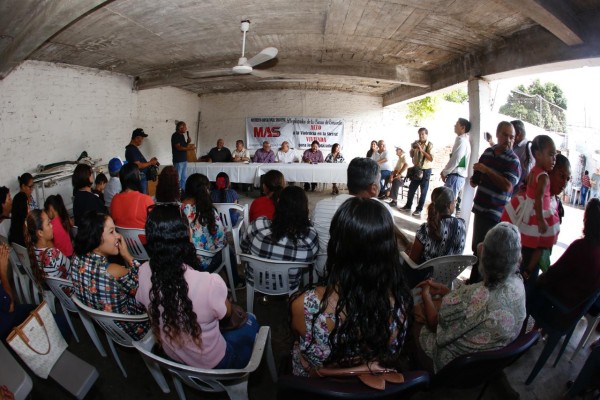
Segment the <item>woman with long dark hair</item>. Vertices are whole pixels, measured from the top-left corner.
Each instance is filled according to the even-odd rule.
[[[283,174],[279,171],[275,170],[271,170],[264,174],[261,180],[261,188],[264,195],[256,199],[251,203],[249,211],[250,224],[259,217],[263,216],[269,219],[273,219],[275,208],[279,198],[279,195],[285,187],[285,180]]]
[[[138,276],[139,262],[133,259],[126,246],[121,235],[117,232],[112,218],[106,214],[90,211],[81,218],[74,244],[74,254],[71,265],[71,277],[73,282],[75,293],[82,302],[92,308],[103,311],[129,315],[139,315],[145,312],[144,307],[135,300],[135,295],[138,289]],[[136,340],[142,339],[149,328],[147,321],[142,323],[118,323],[122,328]],[[126,265],[109,262],[108,256],[121,256]]]
[[[71,233],[72,224],[61,195],[49,195],[44,203],[44,209],[50,220],[52,226],[54,237],[53,241],[56,248],[60,250],[66,257],[71,257],[73,253],[73,249]]]
[[[140,285],[135,298],[146,306],[151,322],[152,331],[165,352],[170,358],[194,367],[207,368],[243,368],[249,362],[255,337],[259,327],[254,316],[249,313],[247,323],[238,329],[222,333],[219,329],[219,321],[231,317],[231,305],[227,298],[227,287],[219,275],[199,271],[199,262],[196,257],[194,245],[190,242],[189,227],[186,217],[181,215],[180,208],[172,204],[158,204],[152,208],[147,220],[146,228],[147,246],[151,259],[141,267],[139,273]]]
[[[13,197],[12,202],[11,225],[9,233],[9,242],[14,242],[23,246],[25,246],[24,232],[24,223],[28,213],[30,211],[38,208],[32,196],[34,184],[32,175],[28,173],[25,173],[17,178],[18,180],[20,191]]]
[[[192,231],[192,242],[197,249],[212,251],[216,251],[224,247],[227,243],[225,231],[218,214],[212,203],[210,196],[210,183],[207,177],[201,174],[196,173],[188,176],[185,186],[185,197],[182,202],[181,207],[183,213],[187,218]],[[200,269],[210,272],[214,271],[221,263],[221,255],[214,257],[200,257]]]
[[[156,191],[155,196],[156,202],[164,203],[175,202],[181,202],[181,191],[179,181],[179,177],[176,168],[173,166],[165,166],[161,171],[158,178],[158,182],[156,186]]]
[[[370,148],[366,154],[366,158],[371,158],[372,154],[377,151],[378,151],[378,143],[376,140],[372,140],[370,146]]]
[[[114,196],[111,202],[110,211],[112,217],[116,225],[120,227],[140,229],[144,229],[148,211],[147,210],[154,202],[151,197],[144,193],[141,193],[141,186],[140,171],[136,163],[128,163],[123,166],[120,171],[120,179],[122,191]]]
[[[80,226],[80,221],[83,215],[90,211],[100,212],[103,213],[107,211],[103,201],[97,195],[92,192],[92,186],[94,182],[94,179],[92,167],[86,164],[78,164],[76,167],[72,176],[72,183],[74,191],[73,208],[74,221],[76,226]]]
[[[296,338],[293,350],[293,374],[307,376],[314,370],[324,367],[350,367],[376,361],[387,367],[397,366],[408,323],[408,317],[412,304],[412,298],[404,282],[400,266],[400,256],[394,234],[394,224],[391,214],[376,200],[355,197],[345,201],[335,214],[331,224],[327,253],[327,273],[325,286],[318,286],[301,293],[291,301],[291,325]]]
[[[344,162],[344,158],[340,150],[340,145],[336,142],[332,147],[330,153],[326,156],[325,161],[327,163],[342,163]],[[335,195],[339,194],[339,190],[336,183],[332,183],[332,194]]]

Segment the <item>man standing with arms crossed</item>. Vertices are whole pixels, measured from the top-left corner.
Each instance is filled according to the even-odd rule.
[[[191,139],[188,133],[186,141],[187,126],[185,122],[179,121],[176,125],[176,131],[171,135],[172,155],[173,164],[178,172],[180,183],[180,187],[183,194],[185,186],[185,182],[187,178],[187,150],[195,150],[195,145],[191,143]]]
[[[496,134],[497,144],[485,150],[473,167],[474,172],[470,180],[470,185],[474,188],[479,186],[474,199],[472,210],[474,214],[472,246],[473,253],[477,255],[477,247],[484,239],[489,230],[499,223],[501,215],[507,203],[510,199],[513,188],[518,183],[521,172],[519,159],[512,149],[515,138],[515,131],[511,122],[503,121],[498,124]],[[476,263],[472,268],[469,282],[474,284],[482,280]]]
[[[471,123],[467,120],[463,118],[459,118],[454,127],[454,131],[457,135],[451,152],[450,159],[440,174],[445,186],[453,190],[454,198],[457,199],[459,194],[463,187],[468,174],[467,168],[470,158],[471,150],[468,133],[471,127]]]

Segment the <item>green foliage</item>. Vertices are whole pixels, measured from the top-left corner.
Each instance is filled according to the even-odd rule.
[[[566,132],[566,116],[564,111],[567,107],[567,100],[564,96],[562,89],[555,84],[550,82],[542,85],[539,80],[536,80],[527,87],[520,85],[512,91],[507,100],[507,103],[500,107],[500,113],[514,117],[551,131]]]
[[[429,96],[413,102],[407,104],[408,110],[406,117],[406,119],[415,126],[422,125],[423,121],[433,116],[438,109],[439,105],[439,97],[435,96]]]
[[[443,95],[444,100],[456,103],[461,104],[468,100],[468,94],[465,90],[461,89],[456,89],[451,91],[444,94]]]

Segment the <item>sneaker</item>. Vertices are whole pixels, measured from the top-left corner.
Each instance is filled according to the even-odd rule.
[[[402,211],[410,212],[411,208],[412,207],[407,207],[406,205],[401,208],[399,209]]]
[[[413,212],[412,215],[412,216],[416,217],[420,217],[421,215],[421,211],[419,210],[417,210]]]
[[[397,207],[397,202],[394,200],[392,200],[389,204],[390,207]]]

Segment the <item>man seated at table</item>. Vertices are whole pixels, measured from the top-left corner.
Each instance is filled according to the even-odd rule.
[[[258,163],[275,163],[275,155],[271,148],[269,141],[264,141],[262,148],[257,150],[253,158],[253,162]]]
[[[292,151],[289,146],[289,142],[285,141],[281,144],[281,147],[276,156],[276,162],[281,163],[295,163],[300,161],[293,149]]]
[[[316,164],[324,162],[323,154],[319,149],[320,146],[318,141],[316,140],[311,143],[311,148],[306,150],[303,154],[302,161],[305,163]],[[310,189],[314,192],[318,183],[310,183],[310,185],[307,181],[304,185],[304,190],[307,191]]]
[[[224,141],[221,137],[220,139],[218,139],[216,147],[212,148],[207,155],[213,162],[232,162],[232,155],[229,149],[224,146]]]
[[[248,150],[244,147],[244,143],[243,140],[237,140],[236,143],[236,147],[234,151],[232,153],[232,158],[233,162],[246,162],[250,161],[250,154]]]

